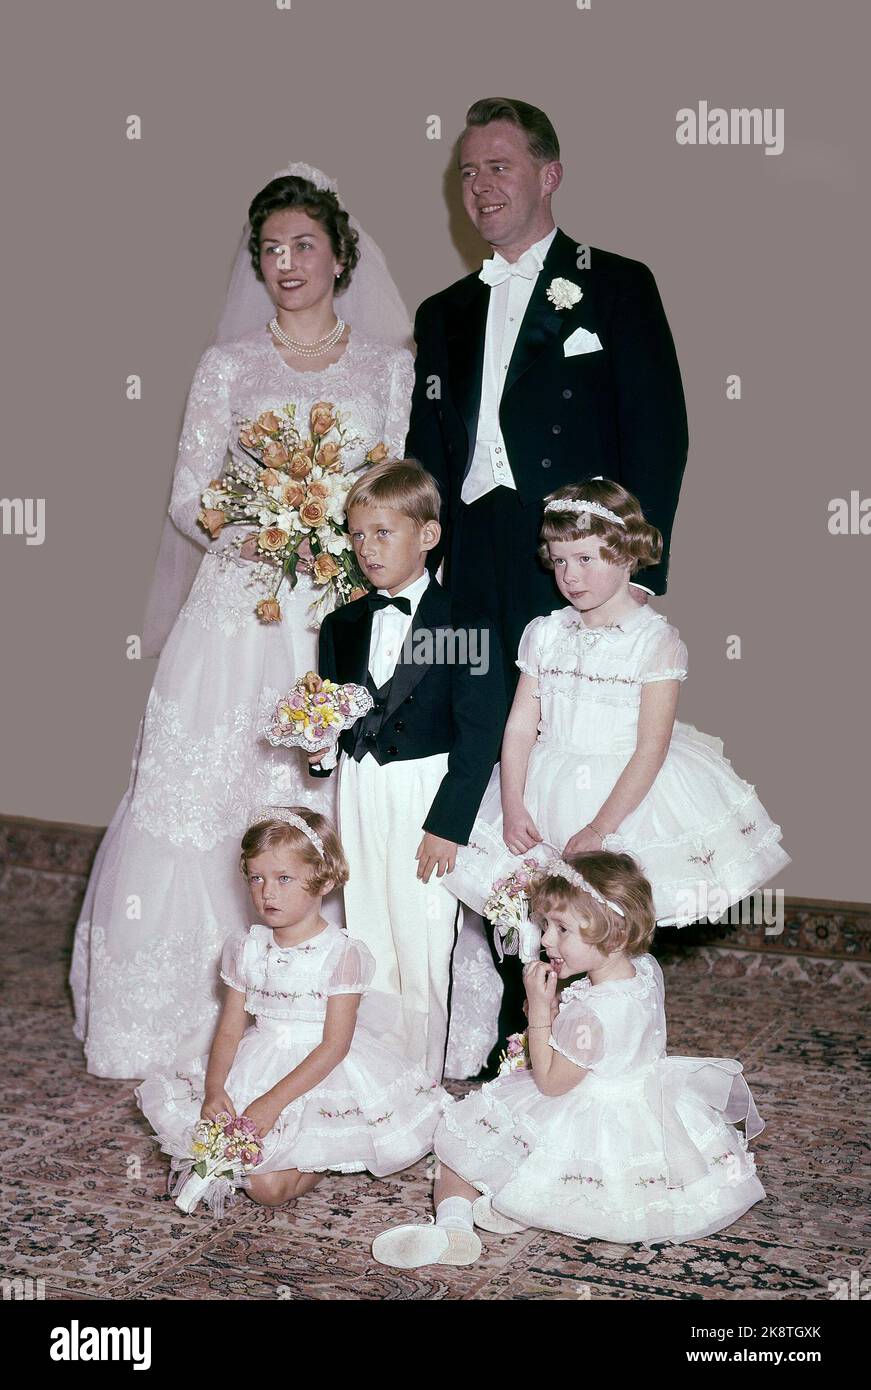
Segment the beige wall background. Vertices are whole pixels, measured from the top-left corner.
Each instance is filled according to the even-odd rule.
[[[566,175],[554,212],[570,236],[648,262],[657,278],[678,348],[688,402],[692,446],[675,531],[669,595],[657,604],[687,640],[691,663],[679,716],[724,739],[727,754],[781,823],[793,863],[778,883],[790,893],[846,900],[871,899],[867,846],[867,592],[871,537],[828,533],[829,500],[871,490],[867,462],[867,201],[858,166],[866,106],[862,11],[849,0],[595,0],[583,11],[572,0],[296,1],[284,12],[269,0],[86,4],[17,9],[1,86],[6,169],[2,495],[46,498],[45,544],[0,536],[3,625],[3,812],[105,825],[122,793],[155,662],[125,658],[126,637],[140,630],[186,394],[196,363],[215,331],[248,200],[289,159],[305,159],[336,176],[343,199],[381,243],[410,308],[478,263],[445,198],[451,146],[469,102],[482,95],[518,95],[548,110],[561,138]],[[784,108],[785,153],[768,157],[760,147],[678,147],[675,111],[698,104]],[[143,400],[125,400],[126,374],[142,374]],[[741,374],[743,399],[726,400],[727,374]],[[142,117],[142,140],[124,137],[128,114]],[[444,139],[426,139],[427,116],[441,116]],[[742,659],[726,659],[729,636],[741,636]]]

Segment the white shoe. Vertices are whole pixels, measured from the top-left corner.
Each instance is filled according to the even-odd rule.
[[[475,1200],[472,1205],[473,1219],[476,1226],[489,1232],[506,1235],[525,1231],[529,1228],[512,1220],[493,1209],[490,1197],[482,1195]]]
[[[474,1231],[451,1229],[430,1224],[406,1224],[381,1233],[373,1242],[372,1254],[379,1263],[398,1268],[416,1268],[428,1265],[467,1265],[475,1262],[481,1253],[481,1241]]]

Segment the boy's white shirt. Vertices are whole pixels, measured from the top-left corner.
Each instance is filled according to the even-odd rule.
[[[377,688],[393,677],[404,642],[419,604],[430,582],[429,572],[425,570],[424,574],[394,596],[408,599],[411,606],[411,614],[405,614],[394,606],[378,609],[373,613],[369,653],[369,671]],[[388,590],[378,589],[378,593],[390,597]]]

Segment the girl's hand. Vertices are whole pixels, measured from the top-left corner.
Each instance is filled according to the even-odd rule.
[[[542,837],[525,807],[521,805],[516,810],[512,809],[503,814],[503,841],[512,853],[518,855],[524,853],[542,841]]]
[[[223,1088],[206,1094],[201,1110],[201,1117],[212,1121],[219,1113],[226,1112],[233,1118],[237,1117],[235,1110],[229,1097]]]
[[[264,1139],[269,1132],[274,1126],[281,1112],[280,1108],[266,1094],[257,1098],[247,1106],[244,1115],[253,1121],[257,1128],[260,1138]]]
[[[329,747],[324,748],[307,754],[307,759],[310,764],[318,764],[329,751]]]
[[[600,851],[603,847],[604,837],[587,825],[574,835],[566,844],[563,851],[563,857],[593,851]]]
[[[534,962],[525,967],[523,977],[528,1003],[528,1016],[530,1026],[544,1026],[552,1023],[554,1006],[556,1002],[557,974],[547,962]]]

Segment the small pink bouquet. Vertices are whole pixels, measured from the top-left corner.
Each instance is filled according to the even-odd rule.
[[[506,1075],[516,1070],[529,1069],[531,1064],[528,1047],[528,1031],[508,1035],[506,1049],[501,1053],[498,1075]]]
[[[218,1113],[214,1120],[202,1119],[195,1126],[191,1153],[192,1167],[176,1196],[176,1203],[185,1213],[193,1211],[212,1184],[224,1179],[235,1188],[242,1174],[258,1166],[263,1160],[263,1145],[254,1122],[246,1116],[232,1117],[227,1111]]]
[[[278,701],[265,734],[267,741],[274,746],[298,747],[309,753],[328,747],[335,763],[335,749],[340,733],[369,711],[374,703],[371,693],[363,686],[352,683],[340,685],[309,671],[305,676],[297,680],[291,690]],[[330,766],[326,757],[321,763]]]
[[[541,932],[529,919],[529,890],[532,877],[542,867],[534,857],[522,859],[520,866],[509,875],[494,882],[483,908],[483,915],[493,924],[495,944],[500,960],[506,955],[518,954],[524,963],[539,959],[541,947]]]

